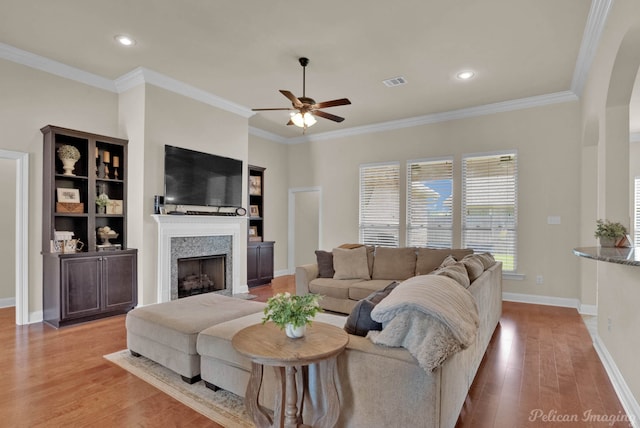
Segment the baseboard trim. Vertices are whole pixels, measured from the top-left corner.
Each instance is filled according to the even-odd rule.
[[[623,407],[627,414],[629,421],[634,428],[640,428],[640,406],[635,399],[633,394],[624,379],[608,350],[598,335],[596,334],[593,338],[594,347],[605,369],[617,395],[620,400]]]
[[[576,308],[576,309],[580,308],[580,303],[578,299],[572,298],[563,298],[557,297],[536,295],[517,293],[503,292],[502,297],[503,301],[517,302],[520,303],[536,304],[552,306]]]
[[[582,315],[586,315],[597,316],[597,305],[592,305],[580,304],[580,305],[578,309],[580,314]]]
[[[13,297],[9,298],[0,298],[0,308],[4,308],[17,306],[16,305],[16,299]]]

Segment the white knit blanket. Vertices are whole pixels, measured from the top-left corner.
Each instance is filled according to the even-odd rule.
[[[372,319],[383,324],[383,331],[370,331],[367,336],[374,343],[394,347],[404,347],[414,356],[422,368],[427,371],[434,371],[452,354],[466,348],[474,342],[479,324],[477,306],[470,292],[451,278],[438,275],[423,275],[411,278],[401,283],[384,299],[374,308],[371,314]]]

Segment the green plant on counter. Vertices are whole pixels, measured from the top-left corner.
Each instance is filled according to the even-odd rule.
[[[621,238],[627,234],[627,230],[625,226],[618,222],[612,222],[608,220],[603,220],[599,219],[597,222],[597,226],[594,235],[597,238]]]

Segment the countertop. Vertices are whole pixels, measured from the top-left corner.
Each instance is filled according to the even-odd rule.
[[[573,249],[573,253],[578,256],[606,262],[614,263],[633,266],[640,266],[640,247],[636,248],[612,247],[579,247]]]

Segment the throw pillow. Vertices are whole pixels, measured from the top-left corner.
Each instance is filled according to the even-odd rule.
[[[474,255],[469,255],[464,257],[461,261],[464,265],[467,271],[470,282],[474,282],[484,271],[484,266],[481,260]]]
[[[351,249],[334,248],[333,251],[334,279],[370,279],[369,270],[367,260],[367,251],[366,247],[362,246],[357,248]]]
[[[416,263],[416,253],[414,248],[399,248],[377,247],[375,251],[372,279],[381,279],[404,280],[414,276]]]
[[[467,270],[463,263],[459,262],[455,262],[457,263],[448,266],[437,269],[431,274],[437,275],[441,275],[449,277],[453,279],[457,282],[462,286],[466,288],[470,287],[470,280],[468,275]]]
[[[424,275],[432,272],[439,267],[442,262],[448,255],[452,255],[456,260],[460,260],[465,256],[473,253],[473,249],[444,249],[422,248],[417,248],[416,275]]]
[[[315,251],[317,261],[318,269],[318,278],[333,278],[335,272],[333,265],[333,255],[331,252],[319,250]]]
[[[480,253],[476,254],[477,258],[482,262],[485,270],[494,265],[495,263],[495,259],[491,253],[486,252],[484,253]]]
[[[458,262],[452,255],[448,255],[442,262],[438,268],[441,268],[453,265],[457,263]]]
[[[360,336],[365,337],[370,330],[382,330],[382,324],[375,321],[371,318],[371,312],[379,302],[383,300],[398,284],[397,282],[393,282],[383,289],[372,293],[364,299],[360,300],[353,309],[347,318],[344,329],[347,333]]]

